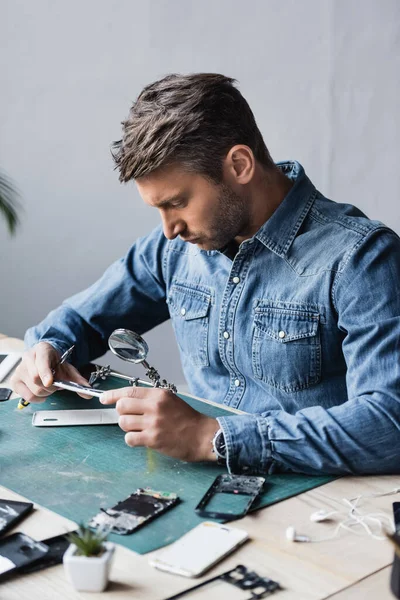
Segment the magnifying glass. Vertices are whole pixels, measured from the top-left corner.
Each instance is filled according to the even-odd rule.
[[[171,390],[176,394],[177,390],[176,385],[168,383],[165,379],[161,380],[160,376],[157,370],[146,361],[149,349],[148,345],[144,339],[137,333],[127,329],[115,329],[109,337],[108,343],[111,351],[122,360],[136,364],[142,364],[146,370],[146,374],[152,383],[154,387],[159,387]]]

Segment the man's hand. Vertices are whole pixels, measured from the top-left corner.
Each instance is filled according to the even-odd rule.
[[[125,441],[130,447],[143,446],[152,448],[166,455],[186,461],[215,461],[216,457],[212,450],[212,439],[219,427],[217,420],[197,412],[176,395],[167,390],[158,388],[128,387],[104,392],[99,401],[104,404],[116,404],[116,409],[119,415],[119,427],[126,432]]]
[[[66,362],[56,367],[61,355],[48,342],[40,342],[23,354],[22,360],[12,377],[10,384],[14,392],[30,403],[40,403],[45,401],[46,397],[60,389],[52,386],[54,378],[68,380],[85,385],[89,385],[87,380],[82,377],[75,367]],[[82,398],[89,398],[90,396],[79,394]],[[56,373],[53,377],[52,370],[56,368]]]

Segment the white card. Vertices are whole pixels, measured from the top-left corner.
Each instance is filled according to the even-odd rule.
[[[91,425],[95,425],[118,424],[118,420],[119,416],[116,409],[79,409],[75,410],[60,410],[38,411],[33,414],[32,421],[33,426],[47,427],[62,426]]]

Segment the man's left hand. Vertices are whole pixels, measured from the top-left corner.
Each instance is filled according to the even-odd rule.
[[[158,388],[126,387],[105,392],[100,398],[100,402],[108,405],[116,403],[116,409],[119,415],[119,427],[126,432],[125,441],[130,447],[145,446],[154,449],[166,455],[186,461],[215,461],[216,457],[212,450],[212,439],[219,427],[218,421],[197,412],[176,395],[167,390]]]

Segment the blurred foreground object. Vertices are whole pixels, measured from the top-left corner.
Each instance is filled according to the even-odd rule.
[[[20,208],[20,204],[18,200],[19,195],[11,181],[5,174],[0,172],[0,213],[2,213],[7,223],[8,229],[11,235],[15,234],[16,229],[19,224],[18,209]]]

